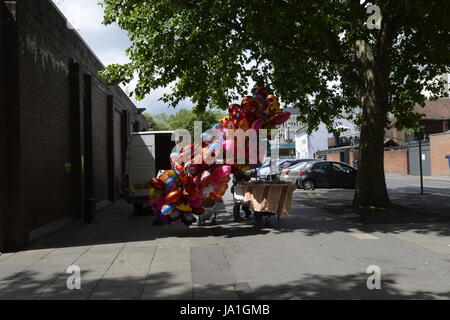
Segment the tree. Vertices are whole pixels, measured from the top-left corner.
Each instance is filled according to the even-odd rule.
[[[200,112],[194,112],[183,108],[179,110],[176,114],[168,116],[168,115],[164,113],[158,114],[152,116],[146,112],[144,115],[147,119],[149,123],[150,127],[154,131],[169,131],[179,129],[185,129],[189,130],[193,135],[194,131],[194,121],[201,121],[204,131],[211,128],[221,118],[225,116],[225,113],[219,110],[207,110]]]
[[[157,122],[155,120],[149,113],[146,112],[143,114],[147,121],[149,126],[150,130],[156,131],[157,126]]]
[[[169,121],[169,117],[167,114],[163,113],[159,114],[157,114],[153,116],[155,120],[156,124],[155,130],[160,131],[168,131],[172,130]]]
[[[226,113],[216,110],[209,110],[193,112],[186,109],[181,109],[174,115],[170,115],[168,122],[172,130],[181,129],[186,129],[193,134],[194,132],[194,121],[201,121],[203,130],[204,131],[212,128],[213,125],[218,122],[219,119],[224,117]]]
[[[354,201],[356,207],[374,206],[385,207],[390,205],[384,174],[383,151],[383,138],[389,115],[393,115],[405,126],[414,127],[420,117],[412,111],[415,104],[425,105],[426,96],[421,92],[428,89],[433,100],[443,94],[443,83],[435,78],[440,74],[449,72],[450,52],[449,18],[450,6],[449,1],[417,0],[382,0],[376,1],[342,0],[331,1],[273,0],[104,0],[105,24],[116,23],[128,32],[133,45],[126,51],[131,62],[124,65],[110,65],[103,71],[104,77],[127,84],[136,72],[140,76],[136,91],[138,99],[156,88],[173,84],[173,93],[163,96],[164,100],[174,105],[189,96],[200,111],[208,106],[224,107],[232,100],[246,93],[249,78],[274,89],[283,102],[300,109],[300,120],[308,124],[311,130],[322,122],[331,128],[334,118],[350,115],[358,107],[363,110],[357,119],[361,129],[360,150],[360,165]],[[382,18],[378,29],[368,11],[369,4],[380,7]]]

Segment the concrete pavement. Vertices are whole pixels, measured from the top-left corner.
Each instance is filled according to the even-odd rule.
[[[131,215],[131,207],[120,201],[101,213],[97,223],[70,228],[37,242],[25,251],[0,256],[0,299],[316,299],[320,298],[343,299],[450,299],[450,226],[448,221],[440,221],[409,224],[387,224],[381,225],[365,224],[353,219],[351,213],[341,212],[342,203],[334,199],[335,190],[319,190],[311,192],[296,191],[291,216],[265,225],[256,225],[251,221],[241,224],[233,223],[230,209],[231,199],[229,195],[225,198],[227,207],[219,214],[217,226],[187,228],[183,225],[152,226],[153,217]],[[69,275],[64,272],[69,265],[78,265],[81,269],[81,290],[69,290],[66,283]],[[381,290],[368,290],[366,283],[369,275],[365,272],[371,264],[381,268]]]
[[[403,192],[407,193],[414,194],[420,193],[420,176],[408,176],[393,174],[386,174],[386,180],[388,188],[396,192]],[[424,193],[428,195],[434,195],[446,197],[450,197],[450,176],[423,176]]]

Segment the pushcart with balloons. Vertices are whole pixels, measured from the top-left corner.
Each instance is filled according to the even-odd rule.
[[[189,226],[204,214],[216,217],[210,208],[214,206],[205,206],[205,203],[222,203],[222,198],[228,188],[231,173],[250,170],[256,166],[248,160],[259,152],[251,147],[245,149],[245,158],[244,164],[239,164],[236,151],[237,147],[234,138],[228,139],[228,131],[239,129],[245,131],[252,129],[259,135],[259,129],[266,129],[272,130],[289,119],[291,113],[282,111],[278,98],[273,95],[269,95],[267,90],[263,88],[255,89],[254,94],[243,99],[241,104],[233,104],[228,108],[229,114],[215,124],[212,129],[216,134],[205,133],[201,134],[201,143],[195,143],[184,146],[170,155],[171,169],[161,172],[158,177],[150,180],[149,203],[154,209],[154,214],[167,223],[173,223],[182,222]],[[208,161],[213,157],[217,157],[220,153],[226,161]],[[228,163],[227,154],[232,152],[235,157]]]
[[[288,217],[290,212],[293,194],[296,188],[293,184],[277,181],[253,181],[251,182],[240,182],[235,188],[234,201],[244,204],[254,212],[256,222],[260,223],[264,218],[266,223],[270,223],[272,217],[276,216],[279,223],[281,217]]]

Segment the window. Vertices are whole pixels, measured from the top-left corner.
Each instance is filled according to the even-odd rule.
[[[318,162],[318,163],[314,165],[313,170],[329,170],[331,167],[329,162]]]
[[[302,169],[309,163],[305,161],[303,162],[302,162],[295,164],[290,167],[290,169]]]
[[[348,166],[342,164],[336,163],[334,163],[332,164],[333,170],[338,172],[347,174],[350,173],[354,172],[354,169]]]

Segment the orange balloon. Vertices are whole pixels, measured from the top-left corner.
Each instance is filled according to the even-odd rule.
[[[245,130],[249,129],[250,125],[248,120],[245,118],[243,119],[239,122],[238,128],[239,127],[241,129]]]
[[[182,191],[180,190],[176,190],[167,194],[165,198],[165,202],[168,204],[173,204],[177,203],[181,200],[182,196]]]

